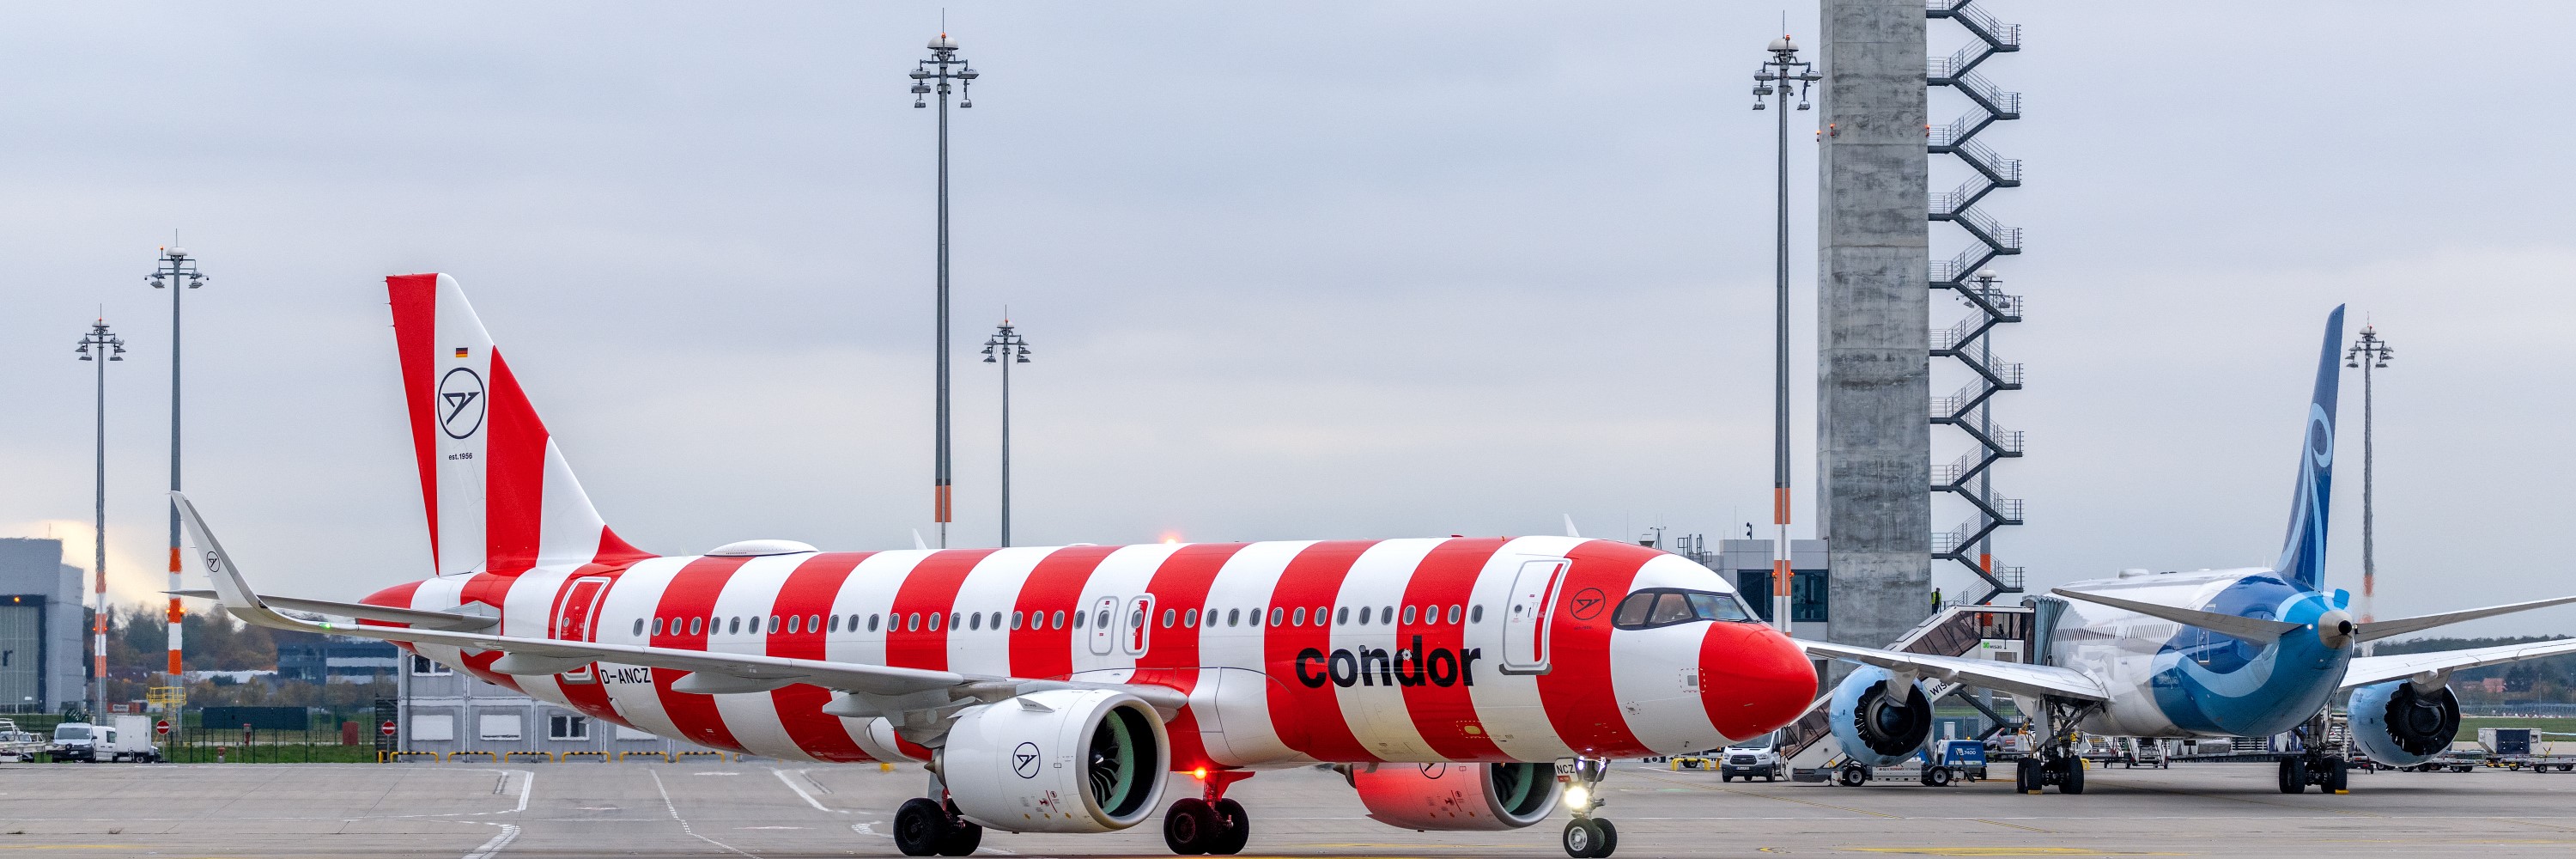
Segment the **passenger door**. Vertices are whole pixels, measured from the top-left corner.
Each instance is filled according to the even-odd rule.
[[[1562,557],[1524,561],[1516,572],[1504,611],[1502,672],[1513,674],[1544,674],[1550,670],[1547,639],[1552,617],[1551,608],[1570,562]]]
[[[1131,600],[1130,610],[1124,619],[1126,626],[1123,633],[1123,643],[1126,654],[1132,657],[1142,657],[1149,649],[1154,603],[1154,595],[1146,594]]]
[[[585,641],[593,640],[596,611],[610,580],[604,577],[585,577],[575,581],[568,590],[558,610],[556,627],[551,637],[562,640]],[[580,668],[562,673],[560,678],[566,683],[587,683],[596,682],[591,665],[585,665]]]

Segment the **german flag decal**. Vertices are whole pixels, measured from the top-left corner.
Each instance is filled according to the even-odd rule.
[[[471,350],[467,347],[455,347],[454,352],[454,357],[460,359],[467,358]]]

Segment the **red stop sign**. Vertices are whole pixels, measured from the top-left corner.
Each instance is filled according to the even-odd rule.
[[[387,736],[394,736],[397,732],[397,723],[389,720],[382,723],[379,728],[380,734]]]
[[[158,720],[155,724],[155,733],[165,735],[169,733],[171,729],[171,725],[169,721],[165,720]]]

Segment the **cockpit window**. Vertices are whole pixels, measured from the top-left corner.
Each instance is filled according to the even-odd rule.
[[[1746,621],[1752,618],[1739,601],[1726,594],[1674,589],[1647,589],[1631,593],[1620,604],[1613,617],[1613,627],[1620,629],[1646,629],[1699,621]]]

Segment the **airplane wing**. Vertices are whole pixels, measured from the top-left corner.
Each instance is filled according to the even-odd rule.
[[[2397,655],[2357,657],[2353,659],[2342,683],[2344,689],[2427,675],[2439,678],[2453,671],[2561,654],[2576,653],[2576,637],[2549,641],[2481,648]]]
[[[2062,667],[1908,653],[1794,639],[1795,644],[1809,652],[1846,660],[2016,694],[2097,701],[2109,700],[2109,693],[2099,682],[2080,672]]]
[[[672,684],[676,692],[710,694],[767,691],[800,682],[848,693],[851,699],[826,706],[832,715],[896,717],[978,702],[996,701],[1048,688],[1112,688],[1137,696],[1169,718],[1188,702],[1180,691],[1161,686],[1024,679],[868,664],[567,640],[517,637],[445,630],[307,622],[278,613],[252,590],[186,497],[174,491],[172,495],[225,609],[246,622],[263,627],[406,642],[436,643],[477,651],[501,651],[491,670],[512,675],[555,674],[598,661],[691,672]]]
[[[261,603],[286,610],[382,622],[406,624],[418,629],[471,632],[490,628],[498,624],[498,618],[437,611],[430,611],[269,595],[254,595]],[[166,591],[168,595],[221,601],[220,593],[213,590]]]

